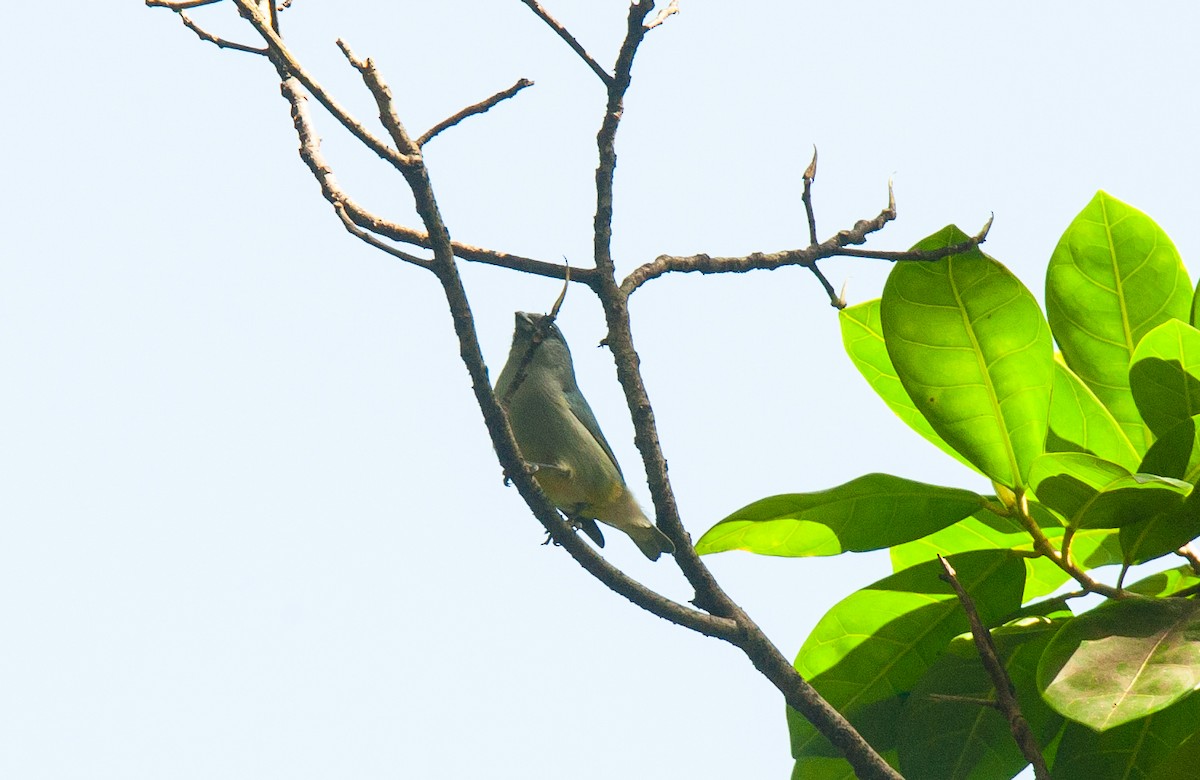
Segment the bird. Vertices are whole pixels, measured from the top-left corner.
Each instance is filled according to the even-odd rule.
[[[625,532],[649,560],[656,561],[662,553],[674,554],[674,544],[646,516],[629,489],[615,457],[577,383],[569,347],[552,316],[517,311],[511,351],[495,385],[495,393],[506,414],[521,455],[537,483],[550,501],[602,548],[605,542],[594,520]]]

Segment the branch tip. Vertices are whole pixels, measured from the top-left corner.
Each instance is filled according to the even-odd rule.
[[[668,6],[660,11],[653,20],[645,24],[645,29],[649,30],[659,26],[665,22],[669,17],[679,12],[678,0],[671,0]]]

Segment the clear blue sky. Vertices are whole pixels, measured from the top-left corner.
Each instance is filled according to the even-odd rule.
[[[0,777],[62,780],[220,778],[785,778],[790,768],[782,701],[738,652],[639,612],[592,581],[544,537],[512,489],[504,489],[434,280],[348,237],[299,160],[285,102],[265,61],[200,43],[172,14],[127,3],[12,3],[0,57],[6,185],[0,191],[0,626]],[[822,154],[815,199],[822,237],[880,211],[893,176],[901,217],[869,246],[899,249],[953,221],[970,232],[997,216],[986,250],[1013,268],[1040,297],[1045,263],[1062,229],[1099,187],[1151,214],[1173,237],[1193,272],[1200,270],[1196,4],[1088,2],[986,4],[681,0],[682,12],[650,35],[639,56],[618,145],[616,250],[623,272],[662,253],[748,254],[806,243],[799,179],[815,143]],[[729,511],[763,495],[826,488],[872,470],[984,490],[974,477],[906,430],[872,395],[841,352],[835,314],[811,277],[796,269],[734,277],[668,277],[646,286],[632,302],[636,338],[686,525],[696,537]],[[381,65],[414,132],[526,76],[537,86],[431,143],[427,157],[440,202],[455,238],[539,258],[589,262],[595,133],[604,101],[597,79],[518,1],[324,3],[298,0],[282,21],[298,55],[366,121],[374,106],[332,43],[339,36]],[[720,579],[790,656],[830,604],[888,571],[883,555],[792,561],[728,554],[710,561]],[[580,381],[643,503],[649,500],[607,351],[599,307],[576,288],[559,320],[574,348]],[[478,266],[463,269],[493,377],[506,356],[514,309],[546,310],[557,285]],[[322,117],[324,148],[345,187],[382,215],[413,221],[407,188]],[[612,62],[624,26],[624,1],[543,0],[604,64]],[[670,560],[652,564],[613,533],[605,555],[651,585],[681,599],[691,596]],[[855,303],[879,294],[885,265],[839,260],[825,269]],[[227,7],[194,14],[220,32],[250,40]]]

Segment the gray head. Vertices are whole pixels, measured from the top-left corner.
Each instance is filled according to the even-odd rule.
[[[561,331],[547,315],[517,311],[515,315],[515,326],[510,360],[515,358],[523,364],[558,371],[565,371],[564,380],[574,385],[573,364],[568,346]]]

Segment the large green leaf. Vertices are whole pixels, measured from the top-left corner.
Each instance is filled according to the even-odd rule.
[[[1098,192],[1062,235],[1047,269],[1046,295],[1047,315],[1055,338],[1069,366],[1107,406],[1139,453],[1144,452],[1153,439],[1133,400],[1129,382],[1129,369],[1135,347],[1148,332],[1170,319],[1188,319],[1192,298],[1191,285],[1178,253],[1167,234],[1145,214],[1103,192]]]
[[[972,550],[991,549],[1010,549],[1031,553],[1034,545],[1028,533],[1017,520],[984,510],[928,536],[890,548],[893,570],[897,571],[933,559],[938,555],[947,556]],[[1123,559],[1115,530],[1098,529],[1078,531],[1072,541],[1072,557],[1089,568],[1120,563]],[[1054,591],[1069,579],[1068,575],[1048,557],[1025,557],[1026,575],[1022,603]],[[1057,548],[1066,529],[1036,503],[1031,502],[1030,507],[1044,534]]]
[[[1004,266],[976,249],[933,262],[899,263],[890,273],[881,302],[881,326],[893,365],[912,401],[939,435],[993,481],[1015,490],[1024,486],[1031,461],[1044,450],[1053,378],[1053,353],[1049,328],[1032,294]],[[916,245],[920,249],[941,248],[966,241],[968,237],[952,225]]]
[[[1086,453],[1061,452],[1044,454],[1036,459],[1030,473],[1030,478],[1039,501],[1057,512],[1068,521],[1068,528],[1115,528],[1181,507],[1184,499],[1192,490],[1192,484],[1175,479],[1149,474],[1132,474],[1121,466]]]
[[[1200,743],[1197,739],[1197,726],[1200,722],[1200,695],[1194,694],[1179,702],[1149,716],[1100,732],[1095,731],[1081,724],[1068,722],[1058,749],[1052,768],[1055,780],[1131,780],[1135,778],[1151,780],[1183,780],[1194,777],[1200,764]]]
[[[1129,376],[1131,392],[1140,414],[1155,436],[1161,436],[1200,412],[1200,332],[1181,320],[1170,320],[1155,328],[1138,343],[1133,353]]]
[[[1120,537],[1125,562],[1135,564],[1154,559],[1173,551],[1200,535],[1200,496],[1193,492],[1179,508],[1151,515],[1121,528]],[[1200,480],[1200,416],[1191,416],[1157,439],[1147,452],[1141,467],[1142,471],[1181,479],[1194,485]]]
[[[1047,702],[1061,714],[1100,732],[1155,713],[1186,697],[1200,686],[1200,603],[1186,599],[1154,599],[1135,597],[1110,601],[1066,623],[1044,653],[1038,670],[1038,684]]]
[[[968,467],[977,471],[965,458],[939,436],[914,404],[897,375],[884,341],[880,319],[880,298],[840,310],[839,317],[844,347],[853,364],[885,403],[900,419],[921,436]]]
[[[1139,456],[1120,426],[1096,396],[1077,375],[1056,356],[1046,450],[1053,452],[1077,451],[1089,453],[1121,465],[1132,471],[1138,467]]]
[[[736,511],[706,532],[696,544],[697,553],[703,554],[733,550],[743,550],[765,555],[797,557],[839,554],[843,552],[880,549],[921,537],[945,527],[980,509],[986,502],[981,496],[966,490],[936,486],[884,474],[869,474],[834,488],[812,493],[788,494],[765,498]]]
[[[907,780],[990,780],[1015,776],[1028,762],[1015,743],[1007,718],[998,710],[974,702],[996,700],[994,685],[982,664],[971,636],[960,636],[953,641],[948,652],[937,659],[906,701],[899,733],[898,750],[901,772]],[[1062,623],[1032,616],[992,630],[993,642],[1012,682],[1022,713],[1035,737],[1043,747],[1060,730],[1063,719],[1042,701],[1035,683],[1037,663],[1042,652]]]
[[[828,702],[856,724],[872,712],[872,705],[886,702],[911,689],[953,637],[967,630],[967,622],[950,585],[939,578],[943,571],[939,562],[932,561],[903,570],[847,596],[824,615],[805,642],[796,659],[796,668]],[[1008,551],[988,550],[964,553],[950,558],[964,587],[970,592],[986,625],[996,625],[1019,607],[1025,571],[1020,556]],[[788,709],[793,757],[830,754],[831,746],[803,717]]]

